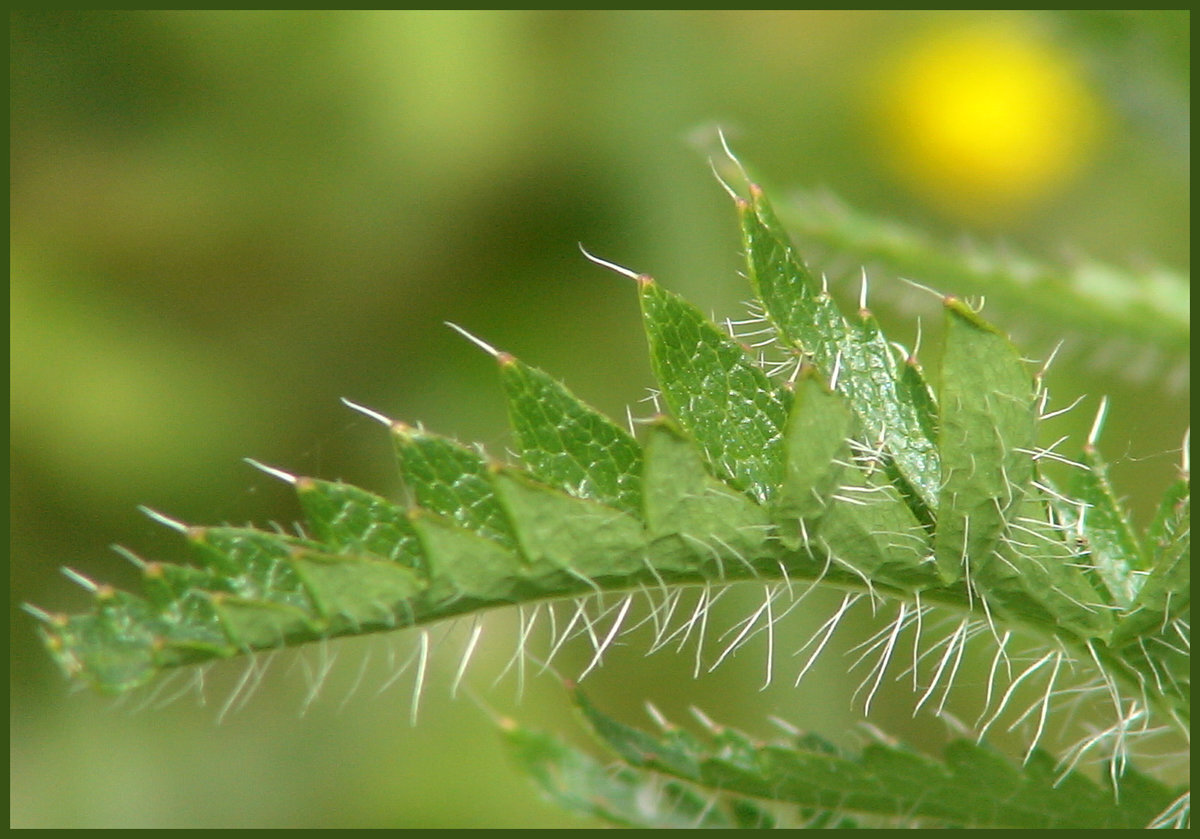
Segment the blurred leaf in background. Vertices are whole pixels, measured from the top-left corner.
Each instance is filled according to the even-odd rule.
[[[929,13],[895,12],[22,12],[10,16],[11,595],[13,826],[547,826],[584,824],[549,807],[505,763],[487,717],[467,700],[447,701],[461,628],[438,650],[419,725],[408,728],[410,673],[376,695],[411,653],[411,637],[330,646],[331,674],[313,703],[305,700],[320,659],[274,669],[246,707],[214,721],[243,671],[213,673],[206,708],[187,701],[131,712],[94,696],[68,696],[17,603],[69,610],[83,603],[56,572],[62,564],[122,585],[132,574],[105,545],[120,542],[142,555],[180,558],[175,540],[135,511],[140,503],[195,523],[295,520],[290,494],[242,464],[245,455],[301,473],[344,479],[396,496],[387,435],[338,403],[341,396],[504,452],[503,410],[490,363],[441,325],[448,319],[564,379],[578,395],[617,418],[651,383],[632,293],[580,259],[575,243],[648,273],[724,317],[745,297],[733,212],[691,143],[711,151],[714,125],[724,126],[741,157],[775,185],[826,188],[854,206],[948,238],[979,230],[1046,257],[1068,249],[1118,263],[1145,260],[1188,271],[1189,12]],[[589,677],[591,695],[617,714],[651,696],[668,714],[693,702],[751,730],[767,713],[836,733],[856,717],[837,667],[797,690],[756,691],[760,667],[746,655],[693,684],[690,664],[661,653],[650,662],[619,659]],[[1185,403],[1148,385],[1122,384],[1083,357],[1051,372],[1055,394],[1114,395],[1108,430],[1119,488],[1134,497],[1162,489],[1187,419]],[[489,620],[477,688],[486,703],[511,703],[513,674],[487,689],[512,654],[515,616]],[[530,676],[527,698],[514,713],[551,728],[566,704]],[[880,725],[916,739],[938,734],[895,713]],[[911,341],[912,315],[891,313],[890,332]]]

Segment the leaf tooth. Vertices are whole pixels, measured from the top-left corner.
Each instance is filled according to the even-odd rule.
[[[920,378],[916,368],[898,372],[893,350],[865,305],[865,274],[857,318],[845,319],[825,289],[819,287],[801,258],[797,255],[760,188],[751,185],[751,200],[738,202],[749,275],[757,293],[783,340],[801,350],[828,378],[832,386],[846,395],[870,439],[880,439],[905,482],[911,486],[916,500],[915,511],[923,518],[928,518],[927,510],[934,508],[937,495],[937,451],[927,432],[928,394],[924,400],[905,379]]]
[[[142,587],[147,599],[161,614],[180,609],[182,603],[194,592],[208,590],[219,590],[223,587],[233,589],[223,578],[208,569],[152,561],[145,564],[142,570]]]
[[[330,553],[366,555],[383,558],[420,571],[429,571],[415,534],[412,530],[405,510],[381,497],[349,484],[303,477],[296,480],[296,492],[310,528],[316,537]]]
[[[643,525],[637,518],[618,509],[587,499],[577,498],[537,482],[516,468],[498,466],[490,471],[496,497],[505,510],[513,526],[521,553],[535,576],[551,569],[563,569],[594,584],[599,580],[627,579],[644,568],[643,557],[647,539]]]
[[[230,645],[228,654],[280,648],[295,639],[312,640],[323,636],[322,627],[314,619],[315,611],[275,600],[240,596],[222,592],[211,593],[210,601]]]
[[[430,566],[428,600],[434,605],[424,619],[436,614],[453,614],[488,605],[518,602],[535,591],[539,594],[551,593],[554,589],[540,590],[536,578],[531,579],[526,562],[516,551],[463,526],[446,517],[415,506],[408,513],[411,524],[419,539]]]
[[[783,433],[791,394],[774,386],[762,370],[747,357],[740,346],[707,320],[699,310],[676,295],[663,289],[646,276],[639,281],[644,324],[650,346],[652,365],[668,407],[726,480],[761,503],[769,499],[781,477],[783,466]]]
[[[1190,481],[1182,477],[1168,489],[1149,531],[1153,564],[1146,572],[1136,572],[1139,584],[1135,600],[1124,612],[1114,632],[1112,642],[1114,646],[1127,645],[1138,640],[1159,639],[1164,643],[1154,645],[1160,647],[1164,657],[1170,656],[1176,642],[1170,636],[1183,627],[1176,622],[1190,611]]]
[[[842,472],[850,458],[849,439],[854,429],[853,416],[843,399],[824,386],[816,369],[810,366],[802,370],[794,387],[794,394],[785,433],[786,445],[786,466],[783,480],[773,504],[773,517],[780,526],[784,544],[793,549],[800,547],[799,530],[794,526],[797,519],[806,525],[814,523],[825,515],[831,502],[831,496],[839,485]]]
[[[1063,518],[1074,532],[1082,552],[1086,552],[1092,572],[1098,579],[1100,591],[1104,593],[1106,600],[1127,609],[1133,603],[1142,578],[1136,573],[1145,571],[1150,566],[1150,560],[1130,524],[1127,513],[1121,506],[1109,481],[1107,465],[1094,445],[1090,442],[1083,447],[1078,468],[1072,471],[1069,493],[1078,503],[1073,507],[1059,504]]]
[[[403,480],[417,505],[445,517],[482,536],[509,548],[515,547],[514,533],[505,513],[494,496],[488,474],[488,463],[482,454],[443,437],[396,422],[390,426]]]
[[[219,572],[226,593],[248,601],[262,601],[294,608],[309,615],[313,610],[311,599],[291,566],[292,553],[299,549],[319,550],[321,545],[310,541],[257,530],[250,528],[209,527],[193,528],[189,536],[191,546],[206,566]]]
[[[948,298],[945,304],[946,330],[939,409],[939,447],[942,485],[939,492],[934,546],[938,570],[947,583],[963,578],[972,563],[987,562],[1004,529],[1010,511],[1023,499],[1033,477],[1033,461],[1028,453],[1034,446],[1036,419],[1033,382],[1018,353],[1005,336],[956,299]]]
[[[572,495],[593,500],[635,515],[641,515],[642,497],[642,449],[631,435],[577,398],[561,384],[542,371],[527,365],[510,355],[502,353],[497,356],[512,428],[520,446],[522,461],[535,477]]]
[[[312,551],[298,550],[292,553],[291,566],[312,600],[315,611],[330,628],[361,632],[377,627],[393,628],[412,621],[415,616],[412,601],[426,591],[429,584],[423,576],[411,568],[389,561],[356,556],[332,556]]]

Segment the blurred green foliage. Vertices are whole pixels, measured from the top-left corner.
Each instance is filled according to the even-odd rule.
[[[723,125],[741,157],[776,185],[827,188],[855,206],[948,236],[973,230],[1042,255],[1074,254],[1188,271],[1189,12],[939,13],[863,12],[24,12],[10,16],[11,620],[12,826],[544,826],[584,824],[545,805],[504,763],[488,718],[467,700],[446,701],[457,652],[442,657],[417,728],[407,728],[407,679],[375,696],[373,687],[339,703],[366,664],[392,672],[384,653],[341,644],[332,679],[304,717],[304,677],[277,670],[245,709],[213,721],[239,670],[214,676],[208,709],[187,701],[131,714],[93,696],[67,696],[17,603],[71,610],[84,604],[55,571],[62,564],[122,585],[130,576],[108,544],[179,558],[173,539],[135,511],[143,503],[189,522],[294,521],[291,494],[243,465],[242,456],[395,494],[387,435],[339,403],[340,396],[503,452],[503,411],[490,364],[441,324],[449,319],[562,379],[603,412],[620,417],[652,381],[638,335],[635,295],[581,259],[575,243],[657,277],[705,308],[734,316],[743,295],[733,214],[703,161]],[[1069,75],[1100,126],[1066,173],[1020,199],[921,191],[889,150],[914,126],[879,96],[909,56],[956,27],[1002,26]],[[855,717],[838,667],[799,690],[754,691],[760,671],[748,657],[692,685],[689,664],[661,654],[650,662],[617,661],[590,677],[591,692],[616,713],[649,695],[669,712],[694,702],[734,724],[776,713],[804,727],[839,729]],[[1062,404],[1081,393],[1114,396],[1105,439],[1118,487],[1143,511],[1166,483],[1187,418],[1186,397],[1116,376],[1101,342],[1050,375]],[[514,712],[541,721],[567,713],[551,679]],[[510,654],[515,619],[502,615],[484,635],[498,672]],[[511,677],[491,692],[486,674],[476,679],[486,703],[509,702]],[[930,736],[899,712],[883,728]],[[1087,428],[1091,407],[1057,429]]]

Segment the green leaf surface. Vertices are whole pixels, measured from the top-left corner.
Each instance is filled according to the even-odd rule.
[[[785,361],[754,357],[685,301],[642,276],[636,285],[664,414],[643,422],[635,437],[593,410],[544,373],[495,350],[520,464],[504,464],[475,448],[399,422],[390,424],[406,500],[399,504],[349,485],[265,469],[293,484],[306,520],[293,535],[244,527],[191,527],[154,515],[184,536],[195,558],[190,565],[143,561],[140,596],[69,574],[93,596],[92,610],[72,617],[33,611],[51,654],[70,677],[116,693],[144,684],[164,669],[339,637],[420,625],[501,606],[574,598],[581,619],[598,593],[625,599],[588,670],[618,636],[636,591],[664,598],[651,616],[658,640],[704,632],[710,590],[754,578],[767,595],[719,660],[790,611],[771,603],[818,584],[845,592],[842,608],[823,627],[814,658],[857,597],[894,610],[895,621],[865,654],[876,655],[875,688],[895,651],[910,647],[919,676],[931,654],[940,658],[919,709],[934,691],[948,692],[967,638],[994,657],[986,702],[1007,706],[1019,681],[1045,693],[1044,712],[1072,690],[1111,733],[1085,733],[1086,749],[1111,748],[1116,767],[1128,759],[1132,738],[1166,729],[1186,736],[1190,714],[1190,487],[1186,475],[1170,489],[1145,536],[1135,534],[1097,453],[1085,449],[1082,472],[1061,492],[1039,473],[1034,379],[1008,339],[956,299],[948,298],[937,398],[913,357],[902,359],[867,311],[847,319],[811,277],[756,187],[739,205],[750,278],[762,302],[752,319],[769,322]],[[848,755],[812,738],[765,746],[728,730],[703,743],[678,730],[646,736],[594,715],[605,740],[637,768],[602,781],[579,755],[543,748],[538,770],[562,799],[621,823],[747,825],[767,816],[742,796],[789,802],[804,809],[802,823],[838,825],[843,804],[875,817],[964,826],[1136,826],[1160,794],[1126,772],[1119,809],[1110,792],[1072,773],[1056,785],[1036,748],[1043,726],[1029,736],[1027,765],[1013,766],[982,747],[957,743],[941,761],[882,744]],[[1005,646],[1013,635],[1043,648],[1028,668],[1013,667]],[[705,587],[689,623],[674,613],[683,584]],[[921,640],[923,625],[959,627],[949,636]],[[667,806],[642,807],[651,780]],[[676,775],[666,787],[645,770]],[[914,644],[894,642],[915,629]]]
[[[423,567],[424,559],[405,510],[381,497],[352,485],[309,478],[299,478],[294,482],[297,496],[314,538],[340,554],[359,554],[387,559],[426,573],[428,569]]]
[[[896,489],[876,476],[868,478],[854,468],[848,471],[834,504],[819,525],[815,541],[834,562],[851,569],[864,580],[895,585],[908,590],[932,587],[938,584],[936,569],[932,563],[928,536]]]
[[[878,441],[926,507],[933,507],[937,494],[937,454],[933,439],[927,435],[932,419],[927,391],[922,397],[909,386],[901,386],[893,348],[887,343],[870,313],[863,310],[854,322],[847,322],[824,288],[819,288],[801,258],[796,254],[760,188],[751,185],[751,202],[738,202],[751,282],[783,341],[805,354],[847,399],[862,422],[869,441]]]
[[[501,730],[508,752],[519,768],[532,778],[547,798],[567,810],[599,818],[618,826],[663,829],[696,829],[770,828],[775,826],[773,817],[756,803],[743,799],[725,800],[683,782],[625,766],[616,768],[602,764],[583,752],[550,735],[503,721]]]
[[[670,727],[656,736],[614,720],[600,711],[576,690],[576,702],[596,736],[634,769],[652,769],[716,791],[890,819],[909,826],[1048,829],[1134,829],[1144,827],[1175,798],[1176,793],[1129,768],[1119,796],[1079,773],[1060,774],[1045,752],[1035,752],[1023,767],[987,748],[962,739],[951,743],[940,761],[896,744],[875,741],[856,754],[839,749],[809,733],[776,743],[759,742],[732,728],[714,727],[707,738],[693,737]]]
[[[946,333],[941,371],[939,442],[941,457],[941,487],[938,497],[938,521],[934,544],[937,566],[945,581],[954,581],[992,561],[992,553],[1006,527],[1008,513],[1023,499],[1033,475],[1032,451],[1035,443],[1035,420],[1032,380],[1011,342],[960,302],[949,298],[946,302]]]
[[[1129,607],[1135,599],[1140,582],[1135,573],[1147,570],[1149,561],[1125,512],[1119,503],[1109,479],[1107,466],[1093,445],[1088,444],[1079,459],[1082,467],[1072,473],[1070,496],[1079,502],[1078,508],[1064,510],[1069,522],[1074,525],[1078,536],[1083,539],[1094,569],[1114,603],[1123,608]]]
[[[469,449],[451,440],[398,423],[391,427],[402,478],[416,505],[452,520],[486,538],[510,547],[516,546],[511,526],[492,491],[488,463],[480,451]]]
[[[688,569],[710,565],[721,580],[730,575],[738,577],[766,552],[770,526],[766,510],[719,481],[710,474],[700,451],[670,419],[661,418],[649,426],[646,448],[646,520],[649,539],[654,540],[655,567],[661,571],[684,572]]]
[[[641,448],[630,434],[579,400],[564,387],[545,373],[502,353],[499,357],[501,377],[507,399],[512,429],[519,443],[522,461],[532,474],[544,483],[560,488],[572,495],[593,500],[634,515],[640,515],[642,509]]]
[[[1102,598],[1090,579],[1067,532],[1051,519],[1049,502],[1040,491],[1030,487],[1013,508],[1004,537],[996,546],[991,560],[978,564],[973,580],[977,590],[987,595],[991,604],[1014,619],[1065,629],[1078,638],[1106,638],[1113,627],[1113,608]]]
[[[646,278],[639,281],[640,298],[652,364],[665,402],[684,429],[696,439],[720,474],[761,502],[766,501],[779,483],[783,462],[783,433],[790,401],[787,392],[778,390],[759,367],[752,364],[740,347],[711,324],[695,307]]]
[[[821,382],[814,367],[803,370],[795,386],[795,394],[785,432],[786,457],[784,478],[772,504],[775,519],[782,525],[780,537],[788,547],[795,549],[808,540],[803,536],[809,525],[814,526],[830,510],[834,495],[851,460],[851,441],[855,425],[854,415],[841,397],[829,391]],[[796,526],[788,526],[792,519],[796,520]]]
[[[541,569],[565,569],[573,575],[592,582],[613,578],[624,580],[643,567],[644,530],[641,521],[619,510],[569,495],[536,483],[516,470],[500,469],[492,476],[497,498],[513,523],[521,552],[536,572]]]
[[[369,627],[396,626],[397,620],[389,605],[403,603],[418,597],[428,588],[427,581],[409,568],[393,562],[360,557],[334,557],[313,553],[300,553],[293,558],[293,567],[310,595],[316,610],[338,634],[347,633],[356,634],[364,631]]]

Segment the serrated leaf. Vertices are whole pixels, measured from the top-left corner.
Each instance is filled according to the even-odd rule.
[[[519,443],[522,460],[533,475],[543,482],[579,497],[594,500],[633,515],[640,515],[642,510],[641,448],[630,434],[579,400],[564,387],[545,373],[502,353],[499,357],[501,377],[507,399],[512,429]]]
[[[665,406],[674,414],[644,423],[644,446],[541,372],[496,352],[523,467],[498,464],[479,449],[397,423],[390,425],[408,498],[403,506],[345,484],[291,477],[307,520],[297,536],[240,528],[192,528],[157,517],[189,536],[198,567],[143,562],[142,598],[73,575],[95,598],[91,613],[67,618],[35,610],[51,652],[68,674],[109,690],[129,690],[164,668],[347,635],[421,624],[497,606],[612,592],[625,598],[603,646],[615,639],[636,589],[661,591],[664,607],[653,613],[657,639],[665,644],[681,584],[706,586],[696,610],[706,607],[711,586],[755,577],[765,584],[767,598],[721,658],[765,621],[780,619],[770,606],[796,579],[851,591],[815,649],[819,652],[858,590],[876,602],[901,601],[876,671],[878,686],[894,641],[917,614],[915,657],[943,648],[927,699],[952,660],[943,690],[948,690],[968,635],[996,645],[988,703],[1012,632],[1042,640],[1057,664],[1080,670],[1085,692],[1094,688],[1119,716],[1110,729],[1123,735],[1148,707],[1154,718],[1142,730],[1187,729],[1190,693],[1190,492],[1185,481],[1171,491],[1140,547],[1095,460],[1075,495],[1064,500],[1036,471],[1034,382],[1010,341],[955,300],[947,302],[947,335],[937,399],[915,363],[889,345],[868,312],[846,319],[812,280],[758,191],[740,205],[751,273],[784,351],[796,355],[792,385],[776,386],[762,364],[684,301],[645,278],[637,280],[644,323]],[[1085,819],[1047,787],[1037,753],[1022,770],[968,746],[962,773],[950,755],[941,763],[889,745],[849,756],[811,739],[768,748],[728,729],[713,736],[717,748],[674,733],[637,743],[660,761],[691,760],[693,781],[767,797],[793,793],[815,823],[848,792],[869,812],[899,817],[925,784],[942,802],[916,814],[946,826],[976,824],[964,815],[972,806],[992,815],[996,802],[965,788],[971,774],[1011,793],[1017,820],[1052,825],[1055,811]],[[921,614],[958,611],[959,631],[921,653]],[[1098,813],[1103,794],[1070,776],[1062,783]],[[727,810],[731,825],[758,818],[749,802]],[[1043,709],[1067,691],[1049,678]],[[1009,678],[1009,692],[1041,663]],[[1080,507],[1094,512],[1081,523],[1069,518]]]
[[[50,625],[40,629],[50,653],[64,672],[102,690],[123,691],[142,685],[154,675],[165,657],[156,654],[154,621],[145,601],[128,594],[117,592],[98,598],[94,610],[87,614],[68,617],[56,617]],[[224,633],[216,626],[208,638],[214,648],[225,643]]]
[[[1144,827],[1178,794],[1128,768],[1131,785],[1123,788],[1120,798],[1077,772],[1061,775],[1045,752],[1035,752],[1023,767],[987,748],[962,739],[950,743],[941,762],[893,743],[871,743],[859,754],[842,751],[810,734],[790,742],[760,743],[731,728],[715,728],[708,742],[673,734],[652,735],[607,717],[576,690],[576,702],[598,738],[633,767],[652,769],[715,790],[820,808],[896,819],[905,824],[985,828],[1072,829],[1131,829]]]
[[[295,483],[296,493],[314,538],[339,553],[360,554],[384,558],[426,573],[423,556],[405,510],[374,494],[349,484],[300,477]]]
[[[697,447],[670,421],[663,418],[650,424],[645,452],[645,500],[648,537],[654,541],[654,567],[659,572],[688,572],[712,563],[719,578],[744,576],[746,570],[754,572],[753,562],[764,557],[770,525],[766,511],[741,494],[730,489],[710,474]]]
[[[721,800],[714,794],[698,791],[691,785],[626,766],[615,770],[553,736],[506,721],[500,728],[508,751],[519,768],[532,778],[547,798],[568,810],[599,818],[619,826],[664,829],[694,829],[768,828],[774,826],[773,818],[758,805],[745,799]]]
[[[493,482],[497,497],[513,524],[522,554],[534,569],[564,569],[584,580],[628,579],[630,575],[643,569],[646,538],[641,522],[622,511],[591,501],[576,498],[536,483],[514,470],[502,469],[495,472]]]
[[[946,332],[941,373],[939,440],[942,482],[938,497],[938,519],[934,542],[938,570],[947,582],[962,578],[972,565],[987,563],[1005,527],[1009,511],[1021,501],[1033,476],[1032,450],[1036,438],[1032,380],[1011,342],[960,302],[952,299],[946,302]]]
[[[443,516],[484,537],[510,548],[516,546],[511,526],[492,491],[488,463],[482,454],[445,438],[400,424],[394,424],[392,430],[402,478],[418,506]]]
[[[814,525],[830,508],[833,495],[851,458],[850,441],[854,428],[854,416],[842,398],[832,393],[822,384],[813,368],[807,368],[798,379],[785,433],[785,470],[782,483],[773,500],[773,516],[780,525],[780,539],[793,550],[806,541],[803,535],[809,524]]]
[[[786,422],[789,398],[786,392],[777,391],[763,371],[749,361],[741,347],[717,330],[695,307],[646,278],[639,281],[640,298],[652,364],[665,401],[681,425],[697,441],[721,475],[762,503],[768,499],[779,482],[783,461],[783,429]]]
[[[1077,508],[1064,510],[1090,556],[1090,562],[1114,603],[1123,608],[1132,604],[1140,583],[1136,572],[1145,571],[1149,562],[1124,510],[1118,501],[1109,480],[1107,465],[1093,446],[1087,445],[1079,459],[1083,468],[1073,471],[1069,488],[1071,497],[1078,500]]]
[[[760,188],[751,185],[751,201],[738,203],[750,278],[782,340],[806,354],[845,397],[862,422],[869,440],[878,440],[927,509],[934,507],[937,496],[937,450],[927,431],[931,423],[928,400],[919,398],[911,386],[898,386],[900,376],[892,350],[869,312],[861,312],[856,322],[847,322],[827,293],[819,288],[801,259],[795,253]]]

